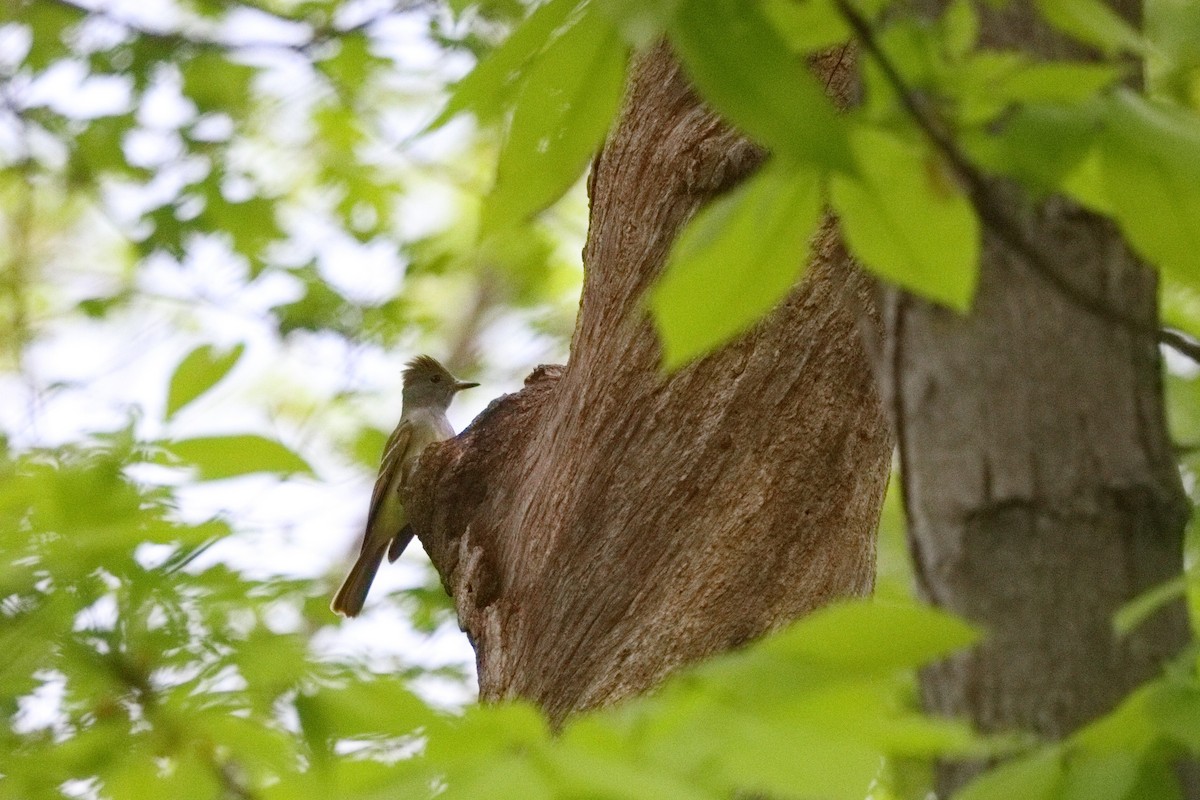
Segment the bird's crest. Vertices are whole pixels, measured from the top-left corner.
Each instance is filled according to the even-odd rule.
[[[432,357],[428,355],[419,355],[408,362],[403,372],[403,377],[406,382],[425,375],[438,374],[443,374],[449,376],[449,372],[442,364]]]

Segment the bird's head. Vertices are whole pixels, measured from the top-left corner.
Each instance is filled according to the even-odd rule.
[[[438,361],[426,354],[415,358],[408,363],[403,373],[403,401],[406,407],[420,406],[447,409],[453,397],[459,391],[479,385],[477,383],[458,380]]]

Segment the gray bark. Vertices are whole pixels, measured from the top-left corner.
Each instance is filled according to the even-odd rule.
[[[1165,429],[1160,357],[1153,337],[1063,296],[1040,269],[991,232],[985,234],[981,284],[973,312],[964,318],[895,292],[885,310],[887,341],[882,375],[897,431],[911,547],[920,592],[926,599],[982,626],[989,634],[982,646],[924,671],[921,692],[928,708],[947,715],[964,715],[985,731],[1022,729],[1058,739],[1110,709],[1135,686],[1153,676],[1188,640],[1183,604],[1172,604],[1125,639],[1114,635],[1112,615],[1124,602],[1180,573],[1187,507]],[[1128,250],[1114,226],[1058,197],[1036,204],[1009,186],[993,184],[1009,215],[1064,279],[1104,305],[1132,315],[1153,331],[1157,317],[1155,276]],[[1023,48],[1046,57],[1082,52],[1042,26],[1028,2],[986,12],[982,32],[987,45]],[[944,797],[979,771],[981,764],[945,764],[939,772],[939,789]]]

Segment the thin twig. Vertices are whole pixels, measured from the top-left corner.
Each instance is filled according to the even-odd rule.
[[[1178,353],[1200,364],[1200,341],[1180,331],[1169,328],[1163,328],[1158,331],[1158,342],[1173,349]]]

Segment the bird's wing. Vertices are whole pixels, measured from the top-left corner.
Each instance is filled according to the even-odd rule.
[[[369,533],[380,510],[387,492],[399,477],[403,462],[403,457],[407,450],[412,437],[413,427],[410,421],[405,420],[399,423],[386,442],[377,479],[373,489],[365,530]],[[363,550],[366,551],[369,537],[364,535]]]

